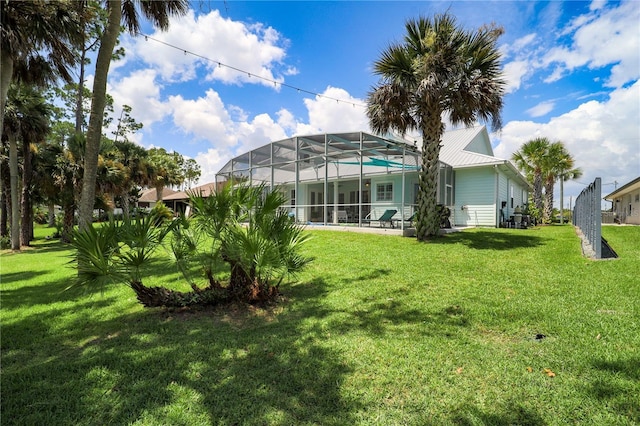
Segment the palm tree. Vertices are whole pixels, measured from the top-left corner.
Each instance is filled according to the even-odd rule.
[[[559,170],[560,186],[560,197],[561,201],[560,216],[560,223],[563,224],[564,222],[563,214],[564,197],[564,193],[563,182],[571,180],[578,179],[582,176],[583,172],[580,168],[573,168],[573,158],[570,158],[570,165],[569,162],[564,163],[567,168],[566,170],[563,165]]]
[[[188,10],[189,4],[187,0],[148,1],[135,0],[113,0],[104,2],[107,13],[107,22],[100,40],[100,45],[97,56],[93,87],[93,95],[87,135],[84,159],[84,171],[79,216],[80,227],[84,229],[90,226],[95,197],[95,188],[98,163],[98,157],[102,135],[103,115],[106,102],[106,89],[108,73],[111,60],[120,32],[120,25],[124,24],[125,28],[132,34],[137,34],[140,28],[139,11],[156,26],[165,31],[168,27],[170,16],[177,16],[184,15]]]
[[[28,245],[31,238],[31,206],[30,199],[32,171],[31,166],[31,143],[42,137],[49,131],[49,121],[50,109],[43,96],[32,87],[21,85],[12,85],[9,91],[8,101],[5,107],[5,116],[3,132],[6,136],[9,144],[10,193],[11,205],[11,250],[20,250],[21,245]],[[18,149],[18,140],[22,141],[23,174],[22,213],[23,213],[22,228],[20,219]]]
[[[114,142],[114,147],[118,150],[115,154],[116,158],[122,163],[126,170],[126,179],[116,195],[121,198],[124,217],[128,217],[130,212],[130,200],[132,192],[138,192],[139,188],[149,185],[151,182],[151,178],[149,171],[148,153],[143,147],[126,140],[124,141],[118,141]]]
[[[581,176],[582,172],[579,168],[574,168],[574,160],[561,141],[556,141],[549,145],[542,164],[542,173],[544,177],[544,187],[545,193],[543,219],[547,223],[551,222],[553,211],[553,193],[556,180],[559,178],[562,186],[562,182],[570,177],[575,178]],[[561,211],[563,202],[563,187],[561,193]]]
[[[368,95],[367,115],[373,132],[383,133],[391,129],[404,135],[411,130],[420,132],[423,140],[419,178],[418,206],[416,224],[417,237],[421,242],[439,233],[440,221],[437,206],[437,181],[440,146],[445,127],[442,114],[448,113],[451,123],[471,126],[479,120],[491,121],[494,130],[501,127],[501,112],[506,83],[502,78],[500,55],[496,43],[503,30],[493,27],[484,27],[475,32],[469,32],[460,28],[452,16],[445,14],[430,19],[422,17],[407,22],[404,43],[389,46],[374,64],[375,73],[381,76],[381,80]]]
[[[527,177],[533,184],[533,203],[536,210],[540,215],[543,211],[543,201],[542,190],[543,186],[542,171],[544,161],[547,154],[548,148],[551,143],[547,138],[542,137],[531,140],[522,145],[521,149],[513,154],[512,159],[520,170],[524,172]]]
[[[77,17],[69,1],[60,1],[52,2],[43,0],[21,1],[8,1],[0,2],[1,37],[0,54],[0,66],[2,70],[0,77],[0,129],[2,129],[8,91],[10,83],[14,81],[40,85],[60,77],[67,81],[72,81],[68,69],[77,61],[69,45],[80,37]]]
[[[21,241],[23,246],[29,246],[33,236],[33,193],[35,189],[33,179],[33,154],[37,149],[37,145],[44,143],[45,138],[50,129],[50,125],[51,105],[47,103],[41,93],[34,91],[30,95],[31,103],[28,110],[23,116],[21,130],[23,144],[22,149],[23,164],[22,177],[21,220]]]
[[[151,184],[156,190],[156,198],[157,202],[162,201],[162,196],[163,188],[173,186],[181,185],[185,179],[182,168],[185,159],[177,152],[168,152],[163,148],[153,148],[148,151],[151,176]]]

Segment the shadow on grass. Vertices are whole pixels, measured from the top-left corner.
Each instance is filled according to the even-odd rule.
[[[31,249],[35,249],[38,254],[46,253],[50,253],[68,250],[73,250],[72,244],[63,242],[58,239],[45,240],[47,239],[37,239],[31,242]],[[25,253],[30,253],[30,249],[27,249],[22,251]]]
[[[3,417],[17,424],[129,424],[137,421],[156,424],[350,424],[354,423],[353,412],[359,409],[357,401],[348,400],[339,392],[349,368],[341,359],[341,354],[322,345],[322,338],[306,325],[309,318],[322,312],[323,285],[317,282],[302,293],[312,301],[294,305],[296,309],[283,309],[275,316],[251,314],[247,309],[191,312],[155,310],[141,310],[131,313],[115,313],[113,297],[102,298],[101,303],[89,302],[79,303],[67,308],[54,308],[37,315],[27,315],[4,324],[2,330],[3,398]],[[32,301],[35,289],[28,288],[22,294],[18,289],[12,296],[12,305]]]
[[[480,229],[473,232],[458,232],[447,234],[441,237],[430,240],[429,244],[462,244],[472,249],[483,250],[508,250],[516,248],[524,248],[540,246],[544,244],[545,240],[539,236],[530,234],[531,230],[518,230],[517,234],[514,230],[499,230]]]
[[[481,425],[508,426],[510,425],[529,426],[541,426],[547,424],[541,416],[536,411],[526,407],[521,402],[512,402],[503,407],[494,407],[485,411],[473,406],[463,406],[458,409],[452,420],[453,424],[462,426]]]
[[[598,399],[602,400],[617,413],[626,417],[635,424],[640,424],[640,408],[637,390],[637,383],[640,383],[640,358],[633,358],[613,361],[598,361],[594,363],[595,368],[609,374],[596,378],[591,385],[591,391]]]
[[[0,274],[0,284],[8,284],[21,281],[25,281],[31,280],[41,275],[47,274],[47,271],[30,271],[25,271]]]
[[[2,288],[2,305],[3,309],[17,309],[23,307],[29,307],[37,305],[61,302],[76,301],[88,297],[92,300],[95,295],[100,296],[107,290],[98,286],[74,286],[75,275],[71,277],[34,285],[23,285],[16,288],[7,289],[6,287]],[[9,280],[5,280],[5,275],[2,276],[2,282],[6,283],[22,281],[26,282],[40,276],[47,275],[46,271],[39,272],[30,272],[10,274]],[[99,302],[102,300],[95,300]]]

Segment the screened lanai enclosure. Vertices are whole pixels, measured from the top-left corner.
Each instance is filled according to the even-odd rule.
[[[403,228],[408,227],[416,207],[418,188],[418,167],[420,163],[420,152],[414,144],[393,136],[383,137],[361,132],[297,136],[273,142],[236,157],[229,161],[216,175],[216,182],[265,184],[269,187],[282,191],[288,200],[286,207],[296,221],[307,224],[350,224],[354,226],[389,226]],[[451,167],[441,162],[438,185],[438,202],[446,206],[454,205],[453,195],[454,175]],[[379,221],[387,210],[397,211],[390,220]]]

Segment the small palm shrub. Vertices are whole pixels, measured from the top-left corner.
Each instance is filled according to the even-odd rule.
[[[300,226],[291,221],[286,210],[282,208],[286,200],[280,191],[268,191],[267,185],[251,186],[244,184],[234,187],[228,186],[210,197],[203,197],[198,194],[191,194],[190,199],[193,215],[188,226],[179,227],[174,235],[173,253],[179,263],[183,263],[181,271],[191,270],[185,262],[198,262],[209,286],[221,287],[219,270],[229,275],[226,289],[230,298],[251,302],[270,300],[277,294],[280,283],[286,278],[291,277],[304,268],[312,259],[299,254],[301,247],[308,237]],[[208,243],[201,243],[202,238]]]
[[[308,238],[303,229],[291,221],[282,206],[286,201],[278,191],[269,192],[264,185],[254,187],[243,185],[233,188],[229,187],[209,197],[192,194],[190,200],[194,214],[189,218],[182,217],[169,221],[160,209],[153,209],[149,215],[136,220],[112,221],[99,227],[74,232],[73,244],[77,251],[78,285],[103,285],[115,282],[125,282],[136,294],[139,301],[146,307],[179,307],[195,305],[211,305],[236,301],[253,303],[271,300],[278,294],[280,284],[285,278],[293,276],[313,259],[300,255],[300,247]],[[165,245],[170,246],[176,265],[192,288],[192,292],[181,292],[161,287],[149,287],[143,283],[155,251]]]
[[[115,282],[124,282],[133,288],[136,284],[141,283],[146,268],[150,266],[151,260],[156,250],[161,246],[164,239],[171,230],[171,226],[160,221],[153,213],[148,216],[135,220],[127,220],[120,222],[113,220],[100,226],[89,227],[85,230],[74,230],[72,234],[72,244],[76,250],[75,259],[71,262],[76,262],[78,271],[76,285],[102,285]]]

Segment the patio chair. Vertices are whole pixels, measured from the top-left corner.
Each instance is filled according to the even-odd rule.
[[[395,222],[397,227],[397,223],[402,221],[404,222],[408,222],[409,226],[411,226],[411,224],[416,214],[415,211],[409,218],[403,219],[394,219],[393,222]]]
[[[376,221],[378,222],[380,227],[386,226],[385,225],[385,223],[389,223],[392,228],[396,227],[395,226],[392,219],[393,217],[397,212],[397,210],[393,209],[389,209],[384,212],[380,218],[376,219],[365,218],[365,220],[364,221],[369,223],[369,227],[371,221]]]

